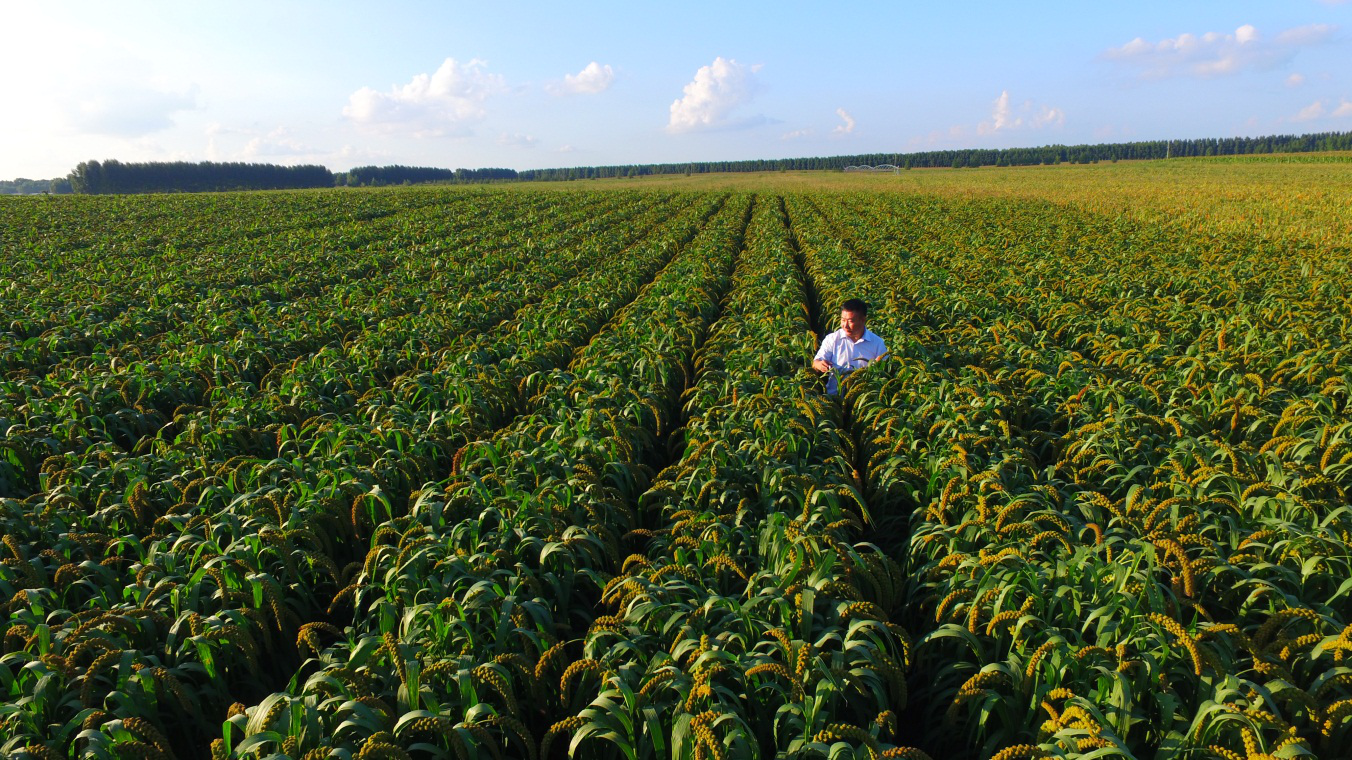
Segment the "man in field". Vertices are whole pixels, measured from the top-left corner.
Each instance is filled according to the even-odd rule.
[[[838,393],[837,378],[886,355],[886,346],[879,336],[866,328],[867,304],[860,299],[849,299],[842,305],[840,329],[825,336],[813,362],[813,368],[822,373],[830,373],[827,385],[827,393],[833,395]]]

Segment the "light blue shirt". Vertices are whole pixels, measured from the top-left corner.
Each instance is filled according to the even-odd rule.
[[[863,336],[857,341],[850,338],[842,328],[825,336],[814,360],[825,360],[843,374],[863,367],[886,353],[886,348],[883,340],[870,330],[866,329]],[[837,394],[837,380],[834,372],[828,380],[827,393],[833,395]]]

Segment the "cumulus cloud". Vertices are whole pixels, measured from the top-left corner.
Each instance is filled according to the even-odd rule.
[[[1301,109],[1293,118],[1294,121],[1308,121],[1316,119],[1324,115],[1325,111],[1325,106],[1323,101],[1316,101]]]
[[[565,75],[562,81],[546,85],[546,89],[553,94],[557,95],[580,94],[597,94],[605,91],[612,85],[615,75],[613,68],[609,65],[602,65],[593,60],[578,73]]]
[[[342,114],[361,128],[379,132],[407,132],[420,137],[430,137],[468,134],[467,124],[482,118],[486,114],[485,101],[505,88],[502,76],[489,73],[487,61],[476,58],[462,64],[453,58],[447,58],[433,74],[416,74],[408,84],[394,86],[387,92],[380,92],[366,86],[351,94]]]
[[[130,139],[152,135],[173,126],[178,114],[199,109],[200,88],[182,68],[175,69],[131,46],[119,36],[100,30],[60,24],[43,11],[33,11],[30,19],[22,3],[12,9],[6,6],[7,22],[17,13],[19,19],[0,30],[0,45],[13,61],[41,61],[41,71],[31,76],[8,76],[5,80],[5,94],[15,118],[11,120],[50,134],[85,135]],[[61,39],[60,55],[52,55],[51,39]],[[20,106],[25,118],[18,118]]]
[[[969,147],[972,136],[970,128],[960,124],[952,126],[945,130],[933,130],[923,136],[915,136],[908,139],[908,146],[912,148],[949,146],[960,147]]]
[[[747,126],[764,120],[759,118],[732,120],[731,112],[751,101],[760,88],[755,76],[761,69],[760,65],[749,66],[718,56],[711,65],[701,67],[696,73],[694,79],[683,88],[683,96],[672,103],[669,110],[668,131],[678,132]]]
[[[139,137],[165,129],[173,125],[173,118],[177,113],[197,109],[197,90],[195,86],[179,91],[134,82],[130,83],[104,83],[96,88],[91,88],[65,107],[65,118],[76,132],[122,137]]]
[[[250,159],[263,157],[274,158],[298,158],[318,156],[326,152],[300,140],[285,126],[279,126],[264,134],[254,136],[245,144],[241,151],[241,156]]]
[[[1298,87],[1305,82],[1305,76],[1299,73],[1292,73],[1286,80],[1287,87]]]
[[[327,164],[349,162],[353,160],[369,160],[387,157],[384,152],[345,145],[338,149],[317,146],[300,138],[294,131],[283,124],[267,130],[212,123],[203,130],[208,142],[205,151],[207,160],[254,161],[285,164],[314,163]]]
[[[977,126],[977,135],[990,135],[998,132],[1024,129],[1039,129],[1050,126],[1064,125],[1065,115],[1062,109],[1044,104],[1038,105],[1027,99],[1017,107],[1012,104],[1008,90],[1004,90],[992,103],[991,117]]]
[[[1327,24],[1316,24],[1292,28],[1282,32],[1277,36],[1276,41],[1279,45],[1294,46],[1307,46],[1319,44],[1329,39],[1336,30],[1335,26]]]
[[[1352,102],[1344,98],[1336,108],[1327,100],[1318,100],[1303,108],[1290,119],[1297,122],[1310,121],[1327,117],[1338,118],[1352,117]]]
[[[538,140],[537,138],[531,135],[501,133],[498,139],[498,143],[502,145],[526,148],[534,147]]]
[[[834,134],[848,134],[854,131],[856,124],[855,120],[843,107],[837,109],[836,114],[842,119],[843,124],[837,126],[832,130]]]
[[[1303,48],[1320,44],[1331,37],[1336,28],[1326,23],[1286,29],[1269,42],[1253,25],[1246,24],[1229,33],[1210,32],[1200,35],[1188,33],[1154,42],[1138,37],[1119,47],[1111,48],[1101,55],[1105,59],[1138,68],[1144,78],[1156,79],[1179,76],[1212,77],[1233,74],[1248,70],[1267,70],[1288,62]]]
[[[815,130],[811,128],[804,128],[784,133],[781,137],[782,140],[792,140],[811,136],[815,134]]]
[[[1032,119],[1030,123],[1033,128],[1039,128],[1044,126],[1053,125],[1059,126],[1064,124],[1065,119],[1065,115],[1062,109],[1043,105]]]
[[[1011,115],[1009,91],[1004,90],[998,98],[994,101],[991,118],[986,124],[991,132],[1020,126],[1022,121]]]

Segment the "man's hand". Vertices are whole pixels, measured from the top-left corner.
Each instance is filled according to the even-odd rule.
[[[815,370],[822,373],[828,373],[831,369],[831,365],[824,360],[818,359],[814,360],[812,365]]]

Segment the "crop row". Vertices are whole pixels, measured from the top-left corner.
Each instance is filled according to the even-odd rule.
[[[932,616],[917,624],[916,679],[928,686],[926,722],[949,729],[922,742],[943,752],[1073,754],[1095,751],[1126,756],[1192,750],[1242,754],[1288,747],[1326,754],[1347,741],[1348,673],[1340,664],[1349,631],[1347,467],[1338,454],[1347,430],[1345,381],[1327,365],[1322,384],[1298,379],[1283,388],[1280,362],[1265,379],[1242,367],[1265,347],[1257,338],[1248,357],[1196,328],[1180,348],[1195,360],[1170,367],[1158,322],[1145,361],[1121,362],[1122,350],[1079,340],[1085,330],[1057,321],[1077,299],[1067,287],[1033,299],[999,276],[999,260],[956,277],[947,266],[980,255],[961,240],[971,229],[884,208],[867,214],[860,205],[817,231],[847,241],[833,263],[875,288],[897,340],[893,362],[858,379],[846,400],[864,447],[875,497],[911,512],[908,555],[912,612]],[[1128,308],[1135,323],[1207,319],[1207,308],[1153,312],[1157,300],[1093,313],[1091,284],[1078,313],[1111,325]],[[865,235],[846,232],[850,226],[909,244],[891,255],[878,255]],[[1164,287],[1185,291],[1186,266]],[[1279,347],[1290,333],[1268,338]],[[1247,395],[1265,386],[1270,396]]]
[[[3,440],[9,462],[0,464],[0,487],[12,480],[11,493],[22,495],[35,490],[38,466],[52,455],[80,455],[103,448],[136,453],[150,445],[166,425],[193,407],[230,408],[247,404],[261,392],[274,392],[297,377],[316,381],[307,388],[311,396],[338,395],[341,391],[313,377],[326,365],[364,355],[367,366],[351,369],[346,391],[394,375],[416,357],[432,353],[457,336],[476,333],[508,318],[515,306],[534,299],[558,283],[595,264],[591,251],[577,245],[585,236],[602,232],[589,225],[570,231],[564,214],[557,235],[517,249],[492,237],[451,259],[461,265],[443,268],[436,257],[409,257],[409,265],[315,299],[208,315],[200,325],[179,325],[150,360],[49,372],[44,379],[8,382],[0,413],[8,429]],[[626,224],[638,210],[630,208],[609,221],[626,235],[636,234]],[[307,417],[327,410],[307,407],[299,397],[291,403]],[[402,365],[381,368],[384,375],[371,374],[371,361]],[[403,358],[387,355],[401,349]],[[330,371],[331,380],[344,375]]]
[[[0,323],[0,563],[0,756],[241,758],[610,757],[1339,757],[1352,742],[1352,416],[1345,348],[1352,319],[1345,250],[1211,226],[1205,232],[1023,199],[899,195],[687,195],[423,191],[181,199],[100,199],[85,209],[0,204],[0,240],[21,253],[0,267],[14,281]],[[845,379],[835,399],[805,367],[848,297],[864,297],[891,357]]]
[[[200,196],[161,199],[104,197],[79,204],[77,213],[68,199],[42,204],[8,204],[0,212],[0,228],[11,234],[5,249],[22,252],[0,265],[0,273],[10,285],[0,337],[22,341],[40,337],[45,345],[54,339],[73,340],[83,332],[129,330],[128,315],[153,314],[166,304],[187,303],[225,289],[236,299],[285,299],[288,289],[339,278],[347,268],[339,264],[352,252],[366,248],[407,247],[425,220],[457,220],[464,227],[481,222],[484,215],[503,210],[501,199],[419,194],[364,198],[359,206],[319,194],[277,194],[268,202]],[[527,200],[539,209],[548,208],[546,196]]]
[[[293,756],[350,756],[407,750],[449,754],[492,750],[533,757],[538,743],[565,708],[558,690],[548,685],[567,674],[575,637],[589,628],[605,581],[619,569],[621,540],[634,527],[631,503],[649,479],[646,460],[656,456],[656,438],[685,382],[679,368],[687,365],[726,288],[750,199],[738,198],[723,206],[631,304],[620,310],[591,341],[575,353],[567,370],[543,370],[522,378],[531,410],[513,423],[457,453],[453,475],[421,493],[407,516],[396,516],[377,527],[361,572],[334,602],[357,613],[347,631],[313,628],[315,655],[292,680],[290,688],[251,707],[236,707],[221,748],[234,757],[265,757],[281,748]]]
[[[659,474],[639,501],[639,547],[608,582],[601,603],[608,614],[595,618],[582,641],[583,659],[575,660],[561,683],[580,710],[554,726],[546,740],[570,737],[570,752],[585,756],[666,757],[809,757],[886,751],[897,729],[897,713],[906,702],[907,636],[889,617],[901,586],[900,567],[861,539],[870,517],[854,480],[849,443],[841,435],[839,416],[803,363],[816,346],[807,321],[807,295],[778,199],[759,197],[724,310],[693,362],[698,382],[686,393],[682,457]]]
[[[202,716],[222,712],[230,697],[247,699],[265,685],[256,678],[261,656],[282,664],[298,625],[327,618],[324,610],[345,576],[353,538],[368,536],[381,508],[401,510],[404,504],[390,496],[421,483],[448,463],[455,448],[517,410],[515,376],[566,360],[571,348],[598,325],[661,264],[673,244],[705,215],[703,200],[684,213],[675,233],[632,252],[633,265],[617,273],[597,267],[544,295],[547,300],[516,312],[515,330],[464,336],[423,361],[431,364],[399,375],[342,407],[306,421],[257,424],[268,408],[285,414],[285,400],[269,394],[252,400],[253,417],[226,428],[230,408],[213,408],[201,422],[159,440],[153,453],[50,472],[38,527],[22,520],[36,505],[7,500],[6,531],[23,560],[6,566],[7,625],[16,666],[15,690],[52,689],[51,698],[25,704],[5,721],[10,744],[41,737],[67,747],[84,727],[89,751],[124,740],[121,719],[148,720],[180,747],[201,740]],[[578,262],[592,262],[623,254],[625,240],[659,228],[659,217],[574,253]],[[123,497],[87,507],[78,488],[86,483],[125,489]],[[560,325],[557,315],[572,301],[593,308],[591,319]],[[158,689],[126,680],[129,674],[159,667]],[[199,697],[166,704],[164,688]],[[122,652],[124,661],[98,660],[108,651]],[[471,361],[498,352],[491,366]],[[492,384],[483,376],[501,369]]]
[[[495,251],[523,248],[531,252],[535,239],[551,240],[553,232],[568,229],[573,236],[597,229],[569,229],[584,219],[597,220],[624,207],[634,208],[633,203],[566,209],[534,232],[535,238],[521,232],[522,220],[537,211],[535,204],[499,204],[486,220],[483,213],[449,216],[445,208],[426,209],[360,225],[335,248],[311,240],[280,246],[265,240],[255,246],[236,244],[217,252],[221,267],[240,281],[221,287],[202,288],[200,274],[178,261],[165,265],[149,255],[135,260],[168,274],[171,282],[136,309],[122,304],[111,322],[81,312],[64,334],[54,330],[24,341],[9,353],[11,380],[39,374],[67,383],[80,383],[86,373],[104,371],[111,365],[173,360],[172,352],[199,343],[216,343],[233,336],[272,331],[277,322],[310,322],[317,339],[334,339],[379,320],[380,315],[369,315],[365,323],[354,304],[385,301],[389,308],[408,307],[399,296],[433,278],[464,268],[474,280],[494,272]],[[260,271],[254,260],[281,262],[286,272]],[[137,280],[136,272],[111,275],[110,281]],[[325,324],[334,316],[347,319],[336,325]]]

